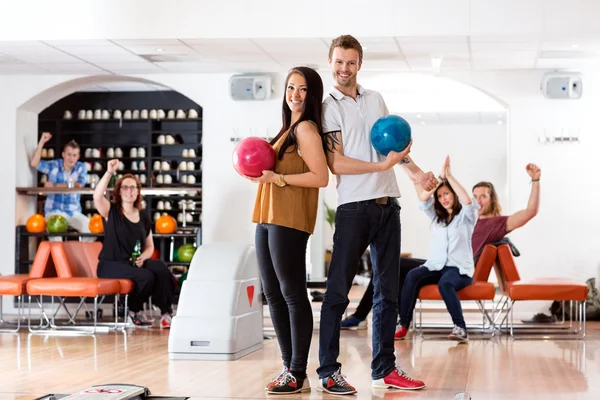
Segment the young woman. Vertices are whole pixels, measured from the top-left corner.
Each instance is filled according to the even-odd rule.
[[[328,171],[321,134],[321,122],[323,86],[320,76],[312,69],[305,67],[295,67],[287,76],[282,108],[283,125],[279,133],[271,142],[277,156],[274,171],[263,171],[262,177],[249,179],[259,184],[252,221],[256,223],[255,243],[262,284],[281,351],[284,369],[266,385],[267,392],[275,394],[294,393],[311,390],[306,372],[313,327],[312,311],[306,288],[306,257],[307,241],[315,226],[318,203],[318,188],[328,185]]]
[[[154,246],[151,228],[152,224],[147,214],[141,211],[142,197],[140,193],[141,184],[132,174],[126,174],[115,183],[112,203],[104,196],[109,180],[116,171],[119,161],[115,159],[108,161],[107,171],[102,177],[94,191],[93,197],[96,209],[103,218],[104,230],[104,242],[99,258],[97,273],[99,278],[129,279],[134,281],[134,290],[129,296],[129,317],[135,326],[151,326],[139,313],[144,303],[152,296],[153,303],[161,309],[160,328],[170,328],[172,315],[172,306],[175,289],[174,277],[163,261],[150,259],[154,250]],[[138,241],[141,253],[135,260],[130,260]]]
[[[403,339],[407,334],[420,288],[429,284],[438,284],[439,291],[453,320],[454,329],[448,338],[462,342],[468,342],[468,336],[460,302],[457,292],[472,283],[474,268],[472,244],[472,234],[478,218],[479,204],[471,199],[466,191],[451,173],[449,156],[447,157],[442,170],[442,183],[432,192],[424,191],[417,183],[415,187],[420,201],[420,207],[432,221],[432,232],[429,258],[423,265],[412,270],[408,273],[404,282],[401,299],[400,321],[401,327],[396,333],[395,339]]]

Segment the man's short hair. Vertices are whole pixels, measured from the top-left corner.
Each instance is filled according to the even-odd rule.
[[[80,147],[76,141],[74,140],[69,141],[71,142],[66,143],[63,149],[64,152],[68,147],[69,147],[73,149],[80,149]]]
[[[362,64],[363,54],[363,49],[361,45],[357,39],[350,35],[342,35],[332,40],[329,51],[329,59],[331,59],[333,52],[336,47],[340,47],[346,50],[349,49],[354,49],[358,52],[359,56],[359,64]]]

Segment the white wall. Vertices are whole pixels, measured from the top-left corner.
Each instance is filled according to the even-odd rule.
[[[411,157],[425,171],[431,170],[438,176],[446,154],[450,155],[453,174],[469,192],[474,184],[482,180],[492,181],[498,189],[502,204],[509,203],[506,195],[507,187],[507,135],[505,126],[494,124],[460,125],[439,125],[413,125],[413,145],[411,149]],[[427,259],[430,241],[430,221],[418,208],[418,200],[412,184],[401,167],[396,167],[395,170],[401,193],[402,252],[412,253],[413,257]],[[336,198],[335,181],[326,188],[326,202],[331,207],[335,207]],[[332,248],[332,231],[327,223],[324,236],[326,248]]]

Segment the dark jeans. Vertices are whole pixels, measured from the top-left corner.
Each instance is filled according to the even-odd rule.
[[[144,262],[143,267],[135,267],[126,262],[118,262],[100,261],[98,267],[97,274],[99,278],[120,279],[129,279],[134,281],[134,288],[128,299],[128,305],[130,310],[137,313],[141,310],[144,302],[148,301],[151,295],[153,304],[159,307],[162,313],[172,313],[172,306],[175,290],[175,278],[164,262],[160,260],[149,259]]]
[[[373,279],[371,279],[353,315],[360,320],[365,320],[367,317],[373,306]],[[411,270],[424,264],[426,260],[404,257],[400,257],[400,271],[398,299],[398,304],[400,308],[400,304],[403,285],[407,275]],[[374,264],[373,259],[371,264]]]
[[[444,267],[441,271],[430,271],[424,265],[411,271],[407,276],[402,290],[402,294],[400,318],[402,326],[408,328],[412,319],[413,313],[420,288],[426,285],[433,284],[438,284],[439,291],[452,318],[454,324],[466,330],[466,325],[463,316],[461,304],[456,291],[459,291],[472,283],[472,278],[465,275],[460,274],[458,268],[449,266]]]
[[[255,239],[256,251],[263,290],[268,303],[271,317],[280,348],[284,365],[289,368],[293,374],[302,377],[306,375],[309,351],[312,337],[313,325],[312,309],[308,296],[306,284],[306,252],[309,233],[294,229],[270,224],[260,224],[256,226]]]
[[[373,379],[379,379],[387,375],[395,368],[394,335],[398,309],[397,305],[401,232],[400,231],[400,208],[396,199],[389,199],[387,204],[378,204],[373,200],[350,203],[339,206],[336,211],[333,250],[321,312],[319,356],[320,366],[317,370],[320,379],[329,376],[342,366],[337,360],[339,353],[340,329],[341,318],[349,303],[348,296],[360,258],[369,244],[373,260],[373,274],[374,294],[373,298],[372,361],[371,366]]]

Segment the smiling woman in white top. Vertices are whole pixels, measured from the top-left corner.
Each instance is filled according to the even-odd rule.
[[[395,339],[403,339],[407,334],[420,288],[429,284],[438,284],[439,290],[454,323],[454,329],[448,338],[462,342],[468,342],[468,336],[460,302],[457,292],[472,283],[474,264],[471,238],[478,218],[479,204],[471,199],[466,191],[451,173],[449,156],[447,157],[442,170],[442,183],[433,191],[427,192],[416,183],[415,187],[420,201],[420,207],[432,221],[432,230],[429,259],[423,265],[410,271],[407,275],[402,290],[400,317],[400,326],[395,335]]]

